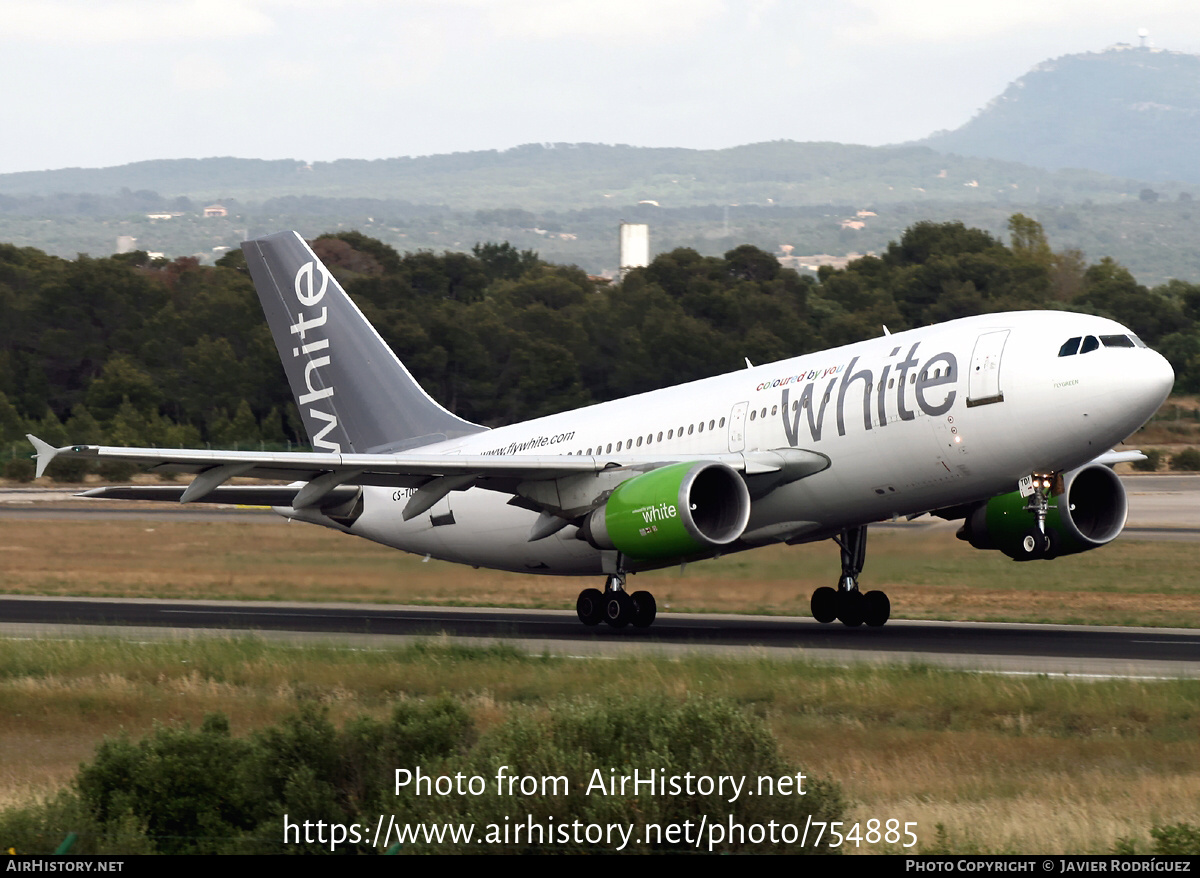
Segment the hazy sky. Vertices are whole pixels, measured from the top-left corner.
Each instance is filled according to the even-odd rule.
[[[76,166],[96,167],[157,158],[224,156],[318,160],[386,157],[506,147],[532,142],[592,142],[709,148],[778,139],[879,144],[906,141],[962,124],[1010,82],[1044,59],[1136,40],[1142,26],[1159,47],[1200,53],[1200,12],[1191,0],[572,0],[0,0],[0,80],[6,84],[0,143],[0,172]]]

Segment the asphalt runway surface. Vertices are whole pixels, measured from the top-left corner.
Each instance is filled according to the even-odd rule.
[[[835,662],[920,663],[1000,672],[1069,674],[1087,677],[1200,677],[1200,630],[980,623],[894,621],[879,630],[820,624],[809,618],[664,614],[647,630],[583,627],[570,612],[359,605],[155,601],[107,599],[0,597],[0,635],[11,637],[71,637],[101,634],[147,639],[248,634],[294,642],[320,641],[379,648],[413,638],[443,637],[475,643],[506,642],[531,651],[567,655],[675,654],[689,652],[783,656]],[[1130,502],[1129,538],[1195,540],[1200,534],[1200,476],[1124,476]],[[122,508],[114,501],[79,501],[64,491],[0,490],[0,521],[6,518],[39,519],[158,517],[186,520],[272,515],[264,510],[135,505]],[[957,526],[927,519],[888,527]]]
[[[820,624],[810,618],[764,617],[734,615],[662,614],[649,630],[583,627],[571,612],[477,608],[444,608],[333,604],[0,597],[0,636],[39,638],[110,634],[127,639],[144,640],[252,634],[274,640],[334,643],[358,647],[383,647],[417,639],[444,639],[475,644],[505,642],[534,653],[576,656],[697,653],[804,658],[834,662],[914,663],[1014,673],[1068,674],[1089,677],[1200,677],[1200,630],[982,623],[893,621],[879,630]]]

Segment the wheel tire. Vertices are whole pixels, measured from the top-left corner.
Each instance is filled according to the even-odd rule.
[[[1035,525],[1023,533],[1017,545],[1014,557],[1016,561],[1023,561],[1034,560],[1042,557],[1046,547],[1046,537]]]
[[[882,627],[890,617],[890,601],[885,592],[873,590],[864,594],[863,607],[863,622],[870,627]]]
[[[831,623],[837,619],[838,603],[838,593],[835,589],[828,587],[820,587],[813,592],[810,602],[810,610],[814,619],[820,623],[825,624]]]
[[[636,591],[630,596],[634,606],[634,611],[631,623],[635,628],[648,628],[655,620],[657,611],[656,602],[652,594],[647,591]]]
[[[604,616],[604,595],[599,589],[589,588],[580,592],[577,601],[576,609],[579,620],[585,625],[594,626],[600,623]]]
[[[1045,549],[1042,556],[1042,560],[1051,560],[1057,557],[1061,550],[1061,539],[1057,531],[1052,530],[1048,530],[1046,534]]]
[[[854,591],[843,591],[838,593],[838,618],[846,627],[857,627],[863,624],[864,598],[862,593],[856,590]]]
[[[624,628],[631,620],[634,613],[633,601],[626,592],[612,592],[605,596],[603,607],[604,611],[604,619],[611,628]]]

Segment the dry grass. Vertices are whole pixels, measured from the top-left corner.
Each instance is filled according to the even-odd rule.
[[[100,520],[83,516],[67,521],[8,520],[0,534],[0,589],[10,594],[251,600],[329,601],[571,608],[584,580],[494,572],[422,559],[320,528],[266,516],[211,522],[132,519]],[[863,585],[888,591],[896,618],[1071,622],[1090,624],[1187,625],[1200,621],[1200,585],[1192,574],[1200,564],[1200,543],[1117,541],[1103,549],[1046,563],[1019,565],[994,552],[981,552],[954,538],[952,524],[904,530],[873,529]],[[837,581],[838,559],[834,546],[824,544],[766,548],[674,569],[638,575],[636,586],[654,590],[662,613],[711,611],[807,615],[811,590]]]
[[[1193,682],[1081,682],[910,669],[833,669],[810,663],[701,657],[623,662],[524,657],[506,649],[481,650],[430,644],[389,651],[279,646],[244,640],[133,644],[110,641],[0,642],[0,737],[5,753],[21,756],[0,761],[0,805],[22,802],[63,785],[104,734],[145,734],[155,722],[196,723],[210,710],[228,713],[236,734],[263,726],[293,709],[298,698],[319,699],[338,721],[363,713],[382,715],[399,699],[453,692],[485,728],[519,705],[549,709],[574,698],[645,692],[678,699],[691,692],[732,699],[770,722],[787,757],[810,774],[840,781],[853,803],[849,821],[896,818],[916,822],[923,847],[938,843],[936,824],[943,824],[951,851],[1108,852],[1122,836],[1139,839],[1145,848],[1153,823],[1200,822],[1200,684]]]

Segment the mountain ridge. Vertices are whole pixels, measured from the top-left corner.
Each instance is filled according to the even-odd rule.
[[[969,121],[955,130],[938,132],[914,143],[947,153],[1013,161],[1049,170],[1082,168],[1116,176],[1160,182],[1170,180],[1200,184],[1200,55],[1120,44],[1102,51],[1065,55],[1039,63],[996,96]]]

